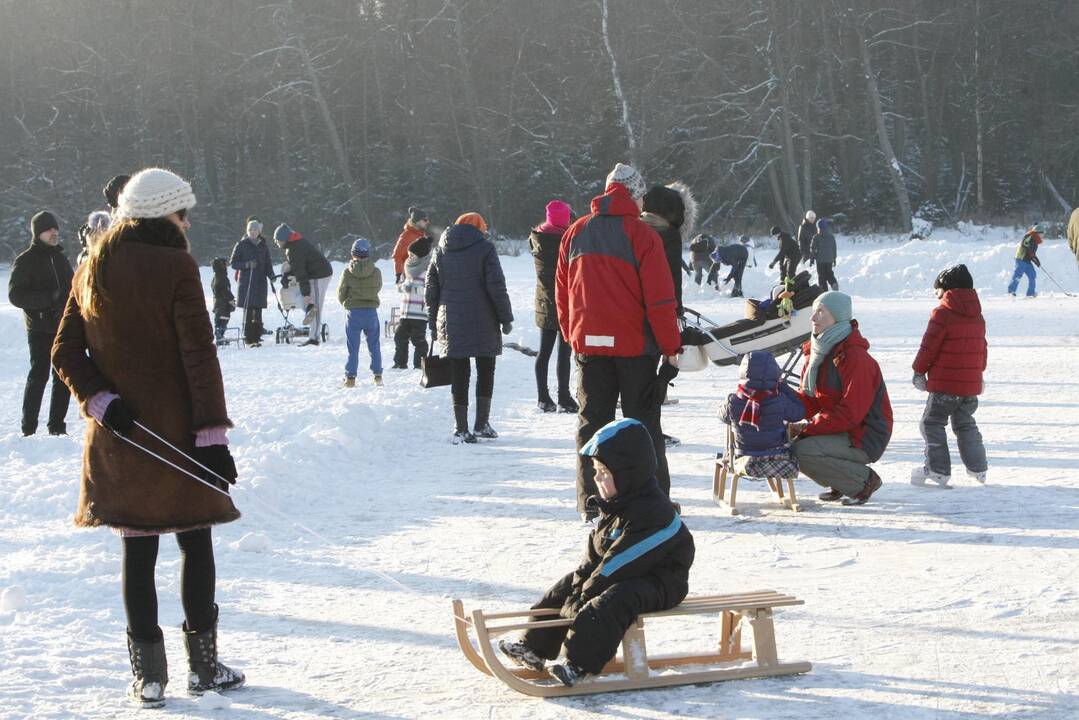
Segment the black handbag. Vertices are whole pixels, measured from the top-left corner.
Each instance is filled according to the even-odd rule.
[[[452,381],[452,359],[445,357],[429,354],[421,359],[421,378],[420,383],[422,387],[427,388],[446,386],[450,385]]]

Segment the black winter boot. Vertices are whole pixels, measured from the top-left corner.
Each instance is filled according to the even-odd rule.
[[[217,644],[217,624],[218,608],[214,605],[214,620],[211,629],[199,632],[189,630],[185,622],[183,628],[184,644],[187,651],[189,667],[187,686],[188,693],[199,696],[209,691],[220,692],[238,688],[244,684],[246,678],[242,672],[232,669],[218,661]]]
[[[140,640],[127,633],[127,642],[132,673],[134,678],[128,690],[128,698],[137,706],[143,708],[159,708],[165,705],[164,689],[168,682],[166,653],[162,635],[158,627],[156,640]]]
[[[477,442],[475,437],[468,429],[468,405],[454,405],[455,425],[455,430],[452,443],[456,445],[462,443],[472,444]]]
[[[491,401],[491,397],[476,397],[476,415],[475,419],[474,432],[477,437],[488,439],[494,439],[499,436],[490,425],[489,420]]]
[[[538,394],[537,407],[545,413],[552,413],[556,412],[558,408],[550,396],[549,391],[545,388],[540,388]]]
[[[576,414],[579,412],[579,405],[571,395],[567,392],[564,393],[560,392],[558,403],[559,411],[563,413]]]

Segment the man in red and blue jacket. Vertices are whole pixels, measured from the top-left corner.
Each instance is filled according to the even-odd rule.
[[[613,420],[620,397],[624,417],[641,420],[653,438],[658,464],[657,480],[661,489],[669,496],[670,480],[660,424],[662,393],[655,390],[667,381],[655,372],[661,355],[673,359],[681,348],[673,281],[659,234],[638,218],[647,186],[638,171],[619,162],[607,178],[604,194],[592,200],[591,213],[579,219],[563,234],[556,273],[556,308],[561,333],[575,351],[578,365],[578,400],[580,404],[577,438],[578,451],[602,427]],[[596,493],[591,457],[578,455],[577,508],[587,519],[586,498]]]

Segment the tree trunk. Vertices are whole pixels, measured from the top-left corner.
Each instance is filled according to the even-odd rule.
[[[976,132],[976,201],[979,213],[984,213],[985,207],[984,176],[984,131],[980,69],[980,0],[974,0],[975,15],[974,22],[974,73],[975,105],[974,109]]]
[[[620,102],[622,122],[625,132],[630,163],[640,171],[639,163],[638,144],[632,125],[629,103],[623,91],[618,65],[610,38],[608,18],[608,0],[600,0],[602,35],[605,49],[610,61],[613,88],[616,98]]]

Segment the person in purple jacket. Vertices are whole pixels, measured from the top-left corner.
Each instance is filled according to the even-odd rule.
[[[780,369],[773,355],[766,351],[754,351],[745,355],[740,366],[740,383],[736,392],[729,395],[720,412],[720,420],[733,426],[735,442],[734,462],[740,473],[749,477],[764,478],[795,478],[798,474],[798,466],[791,454],[786,424],[802,421],[805,416],[805,409],[796,392],[787,383],[780,381]]]

